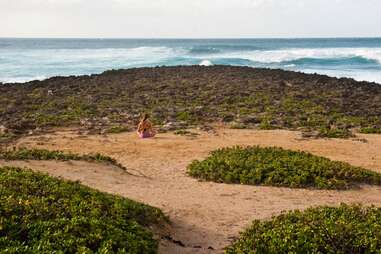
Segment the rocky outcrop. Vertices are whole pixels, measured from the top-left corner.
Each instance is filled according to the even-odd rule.
[[[55,126],[77,125],[84,129],[104,129],[108,126],[125,126],[132,129],[137,123],[142,112],[151,112],[152,120],[164,130],[169,130],[194,126],[201,126],[213,122],[235,123],[246,128],[258,127],[269,128],[273,127],[296,129],[303,127],[314,129],[334,125],[343,128],[354,128],[364,126],[379,126],[381,122],[381,85],[367,82],[358,82],[351,79],[341,79],[315,74],[308,74],[279,70],[226,66],[179,66],[171,67],[142,68],[106,71],[101,75],[61,77],[56,77],[41,81],[34,81],[22,84],[0,84],[0,123],[13,132],[18,133],[26,133],[30,130]]]

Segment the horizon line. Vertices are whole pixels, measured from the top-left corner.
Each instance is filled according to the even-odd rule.
[[[269,39],[279,39],[279,40],[283,39],[287,40],[287,39],[291,40],[296,39],[381,39],[381,36],[347,36],[325,37],[268,37],[16,37],[0,36],[0,39],[86,39],[103,40],[112,39],[116,40],[120,39],[121,41],[122,39],[129,40],[127,39],[134,40],[240,40]]]

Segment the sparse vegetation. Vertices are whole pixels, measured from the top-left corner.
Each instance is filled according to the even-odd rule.
[[[5,160],[59,160],[63,161],[72,160],[79,160],[93,162],[106,162],[112,164],[121,168],[127,171],[127,169],[113,158],[100,154],[101,153],[82,155],[74,154],[70,152],[56,151],[52,151],[44,149],[29,148],[21,147],[22,148],[4,149],[0,149],[0,159]]]
[[[239,123],[233,122],[230,124],[230,128],[233,129],[247,129],[248,127],[248,126],[242,123]]]
[[[369,134],[381,134],[381,127],[364,127],[360,129],[360,133]]]
[[[107,133],[111,133],[115,134],[125,132],[132,130],[131,129],[124,126],[113,126],[107,130]]]
[[[83,128],[98,133],[104,131],[114,133],[134,128],[142,111],[150,113],[152,121],[158,126],[173,122],[171,128],[183,129],[192,126],[215,122],[233,123],[232,128],[253,128],[268,129],[281,128],[292,129],[307,128],[319,132],[322,137],[349,137],[351,128],[364,128],[364,132],[372,131],[368,127],[381,125],[381,86],[365,82],[357,82],[351,79],[340,79],[319,75],[305,74],[280,70],[261,69],[227,66],[181,66],[177,67],[142,68],[104,72],[99,75],[72,77],[57,77],[42,81],[35,81],[24,84],[12,84],[0,85],[0,122],[11,132],[15,134],[26,133],[31,130],[57,126],[79,125]],[[48,96],[48,90],[53,93]]]
[[[227,248],[225,254],[248,253],[256,254],[273,253],[293,253],[297,254],[312,253],[351,254],[374,253],[380,253],[381,247],[381,208],[371,207],[362,207],[358,205],[349,206],[344,204],[339,207],[326,207],[310,208],[303,212],[299,211],[288,212],[273,218],[269,221],[263,221],[255,220],[252,224],[233,245]]]
[[[173,132],[175,133],[173,134],[182,136],[195,137],[199,135],[200,134],[186,130],[180,129],[182,130],[177,130]]]
[[[188,167],[188,174],[193,177],[209,181],[228,183],[234,183],[254,185],[264,185],[294,187],[312,187],[320,189],[345,189],[361,183],[381,185],[381,174],[368,170],[359,167],[355,167],[343,162],[332,161],[326,158],[313,155],[309,153],[296,151],[286,150],[274,147],[262,148],[257,146],[244,148],[237,146],[238,147],[220,149],[212,152],[209,157],[202,161],[193,161]]]
[[[336,128],[332,129],[328,127],[322,127],[319,131],[319,132],[317,136],[319,137],[328,138],[347,138],[354,137],[354,135],[349,129],[343,128]]]
[[[1,134],[0,132],[0,145],[2,142],[6,142],[12,140],[12,138],[13,138],[16,136],[11,133],[5,133]]]
[[[125,198],[99,192],[74,182],[65,181],[53,178],[46,175],[19,168],[3,167],[0,171],[0,245],[1,253],[148,253],[157,253],[158,244],[148,227],[164,223],[167,219],[160,210]]]

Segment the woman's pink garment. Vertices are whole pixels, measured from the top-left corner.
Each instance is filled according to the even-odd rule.
[[[140,138],[150,138],[155,136],[155,134],[148,131],[142,133],[138,133],[138,134]]]

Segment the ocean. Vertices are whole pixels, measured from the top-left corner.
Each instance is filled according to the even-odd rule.
[[[317,73],[337,77],[349,77],[361,81],[368,81],[381,83],[381,38],[298,39],[26,39],[0,38],[0,82],[23,82],[37,79],[41,80],[54,76],[65,76],[101,73],[106,70],[139,67],[186,65],[229,65],[259,67],[278,68],[309,73]]]

